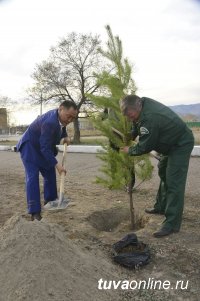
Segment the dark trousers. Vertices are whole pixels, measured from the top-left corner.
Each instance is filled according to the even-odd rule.
[[[156,202],[154,205],[155,210],[159,212],[164,214],[165,213],[166,203],[166,194],[167,190],[166,183],[166,170],[167,166],[168,158],[167,156],[161,156],[161,159],[158,164],[158,173],[160,180],[159,188],[157,194],[156,198]]]
[[[165,214],[165,219],[163,223],[163,226],[169,229],[179,230],[181,225],[184,203],[184,197],[186,181],[189,164],[190,155],[194,145],[194,139],[192,133],[188,128],[188,131],[182,136],[180,140],[177,144],[170,152],[168,156],[163,156],[159,164],[159,170],[160,182],[159,189],[157,194],[156,201],[154,208],[158,211]]]

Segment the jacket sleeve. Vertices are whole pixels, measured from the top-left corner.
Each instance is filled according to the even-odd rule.
[[[141,122],[139,130],[139,142],[135,145],[130,147],[129,150],[129,155],[134,156],[141,155],[147,153],[148,153],[153,150],[154,150],[158,142],[158,139],[159,131],[153,119],[150,121],[152,122],[146,121]]]
[[[44,122],[44,123],[41,128],[40,145],[40,149],[42,154],[49,165],[49,167],[52,167],[54,166],[59,162],[55,159],[54,154],[54,148],[53,150],[54,141],[56,133],[56,130],[55,125],[49,122]]]

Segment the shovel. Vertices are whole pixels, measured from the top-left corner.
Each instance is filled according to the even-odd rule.
[[[62,172],[60,176],[60,184],[59,199],[57,199],[53,201],[47,203],[44,207],[45,210],[61,210],[65,209],[68,205],[69,204],[69,200],[64,198],[64,188],[65,172]],[[68,144],[64,143],[64,147],[62,161],[62,168],[63,166],[65,170],[66,168],[66,161],[67,145]]]

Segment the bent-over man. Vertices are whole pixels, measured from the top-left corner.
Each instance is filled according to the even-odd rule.
[[[162,154],[160,163],[160,173],[161,181],[154,208],[150,210],[146,210],[147,213],[157,213],[165,215],[165,219],[160,230],[154,233],[154,237],[162,237],[179,231],[181,226],[184,203],[184,198],[185,188],[190,156],[194,145],[194,138],[192,132],[181,119],[179,116],[166,106],[152,99],[144,97],[141,98],[135,95],[128,95],[121,100],[120,103],[121,110],[124,115],[133,122],[134,130],[140,138],[137,144],[130,147],[126,146],[120,150],[132,156],[138,156],[152,151],[153,150],[161,154]]]
[[[28,211],[31,216],[32,220],[36,219],[41,221],[41,206],[40,199],[39,176],[40,172],[44,179],[44,203],[46,204],[57,199],[56,174],[55,167],[59,173],[66,172],[62,166],[58,162],[55,157],[57,154],[56,145],[59,144],[61,139],[64,139],[63,143],[69,144],[69,138],[67,137],[66,126],[73,121],[77,117],[78,111],[76,104],[70,101],[64,101],[59,107],[58,109],[51,110],[40,116],[32,122],[20,140],[17,145],[17,151],[20,152],[22,161],[24,165],[26,177],[26,188]]]

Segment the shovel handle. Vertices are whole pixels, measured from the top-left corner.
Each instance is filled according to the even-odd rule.
[[[60,178],[60,184],[59,199],[59,206],[61,204],[64,196],[64,186],[65,174],[66,173],[62,172]]]
[[[64,184],[65,176],[65,172],[62,172],[60,176],[60,188],[59,199],[59,203],[61,203],[63,199],[64,193]],[[62,167],[66,168],[66,157],[67,149],[67,145],[68,144],[64,143],[64,147],[62,161]]]
[[[65,169],[66,165],[66,159],[67,147],[67,143],[64,143],[63,155],[62,160],[62,167],[64,167]]]

